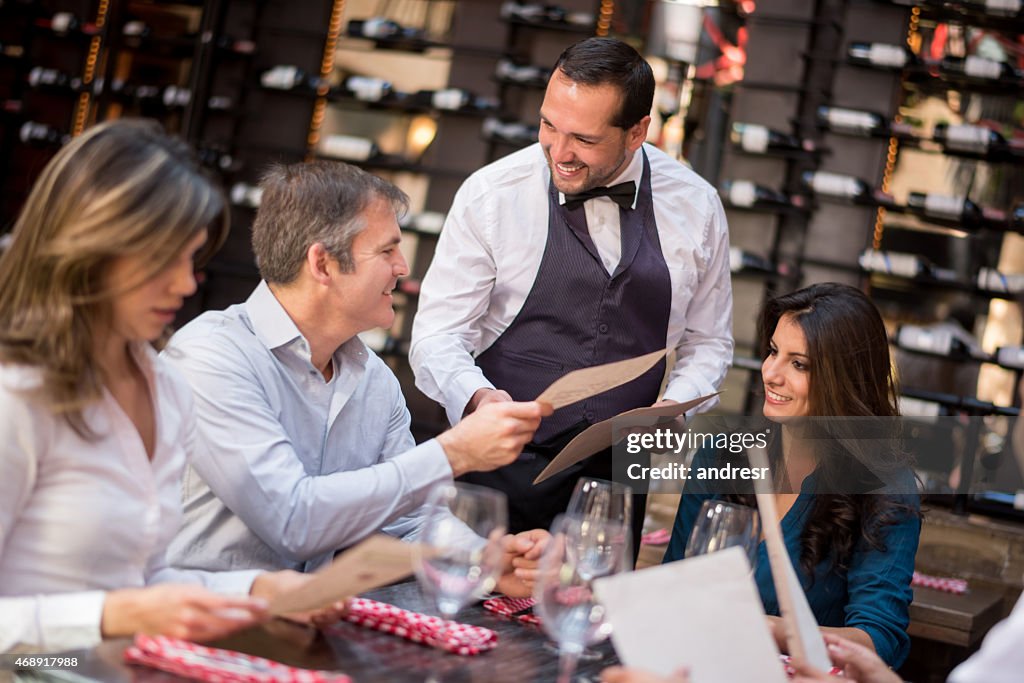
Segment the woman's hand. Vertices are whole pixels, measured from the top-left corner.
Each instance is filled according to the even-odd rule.
[[[902,679],[889,668],[874,651],[860,644],[833,634],[826,634],[824,637],[832,663],[843,670],[845,679],[830,676],[803,662],[792,660],[791,664],[797,673],[793,683],[822,683],[845,680],[861,683],[902,683]]]
[[[768,615],[766,618],[770,632],[780,653],[784,654],[788,654],[788,646],[786,636],[785,624],[780,617]]]
[[[115,590],[107,593],[103,606],[101,632],[104,637],[123,637],[141,633],[149,635],[161,635],[193,641],[213,640],[264,621],[268,618],[266,602],[260,598],[219,595],[199,586],[164,584],[144,588]]]

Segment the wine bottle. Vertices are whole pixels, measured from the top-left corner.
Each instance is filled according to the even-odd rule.
[[[743,250],[738,247],[732,246],[729,252],[730,271],[734,273],[745,272],[775,273],[776,269],[770,261],[758,255]]]
[[[22,100],[4,99],[0,101],[0,114],[10,116],[19,115],[24,109],[24,103]]]
[[[898,400],[900,415],[908,417],[919,418],[924,418],[937,417],[941,415],[943,410],[942,404],[936,402],[923,400],[905,396],[900,396]]]
[[[959,0],[958,4],[960,4],[964,9],[978,13],[1006,17],[1014,17],[1021,14],[1022,6],[1022,0]]]
[[[908,194],[907,207],[911,212],[927,218],[942,220],[955,223],[966,228],[975,228],[984,224],[985,217],[981,208],[965,196],[950,196],[931,193],[912,192]]]
[[[30,70],[27,80],[31,88],[42,88],[78,92],[82,87],[82,81],[80,77],[70,75],[55,69],[36,66]]]
[[[392,92],[392,84],[388,81],[383,79],[361,76],[351,76],[345,80],[344,85],[345,89],[351,93],[357,99],[362,101],[375,102],[380,101]]]
[[[483,121],[482,130],[485,137],[518,145],[528,145],[536,142],[539,131],[538,127],[519,122],[502,122],[499,118],[489,117]]]
[[[413,96],[420,102],[427,101],[429,105],[437,109],[456,111],[467,107],[474,102],[475,98],[473,94],[465,90],[457,88],[447,88],[433,91],[427,90],[420,90]]]
[[[518,65],[507,59],[501,59],[496,66],[495,75],[498,79],[520,83],[530,83],[538,85],[545,85],[549,79],[551,74],[551,70],[545,67],[534,65]]]
[[[995,362],[999,365],[1006,368],[1018,370],[1024,370],[1024,346],[1009,346],[997,348],[994,358]]]
[[[766,209],[799,207],[802,203],[795,197],[791,197],[781,192],[754,183],[746,180],[728,180],[723,183],[723,194],[731,206],[740,208],[757,209]]]
[[[70,140],[70,136],[49,125],[33,121],[28,121],[23,123],[19,130],[19,139],[24,143],[30,145],[43,147],[54,146],[60,146]]]
[[[754,154],[762,154],[768,152],[784,152],[793,151],[812,152],[816,149],[814,142],[774,130],[762,125],[738,122],[732,124],[730,138],[732,142],[746,152]]]
[[[933,328],[911,325],[902,325],[898,328],[895,340],[897,346],[902,349],[956,358],[965,358],[970,357],[970,350],[964,342],[953,334],[952,330],[945,327]]]
[[[79,33],[89,36],[97,35],[100,31],[95,24],[83,22],[73,14],[69,12],[58,12],[47,18],[36,19],[35,24],[38,27],[50,30],[55,34],[63,36],[72,33]]]
[[[818,195],[839,199],[847,200],[863,204],[877,204],[873,199],[873,189],[864,181],[853,176],[823,171],[807,171],[802,174],[802,180],[805,186]]]
[[[231,154],[221,149],[214,147],[199,147],[196,153],[199,162],[204,166],[218,170],[222,172],[233,172],[241,169],[241,163],[236,160]]]
[[[344,135],[329,135],[324,138],[320,144],[319,153],[324,156],[353,161],[366,161],[379,154],[379,150],[375,142],[366,138]]]
[[[318,76],[312,76],[294,65],[277,65],[263,72],[260,76],[260,83],[264,88],[288,91],[294,90],[316,92],[323,82]]]
[[[406,215],[400,223],[401,227],[423,233],[440,234],[446,218],[445,214],[438,212],[426,211],[413,215]]]
[[[508,0],[501,5],[500,16],[505,19],[514,19],[533,23],[546,22],[582,26],[588,26],[594,24],[595,20],[594,15],[587,12],[572,12],[563,7],[558,5],[538,3],[523,3],[512,0]]]
[[[824,105],[817,108],[817,116],[819,125],[830,130],[850,134],[866,136],[878,136],[885,135],[889,127],[887,121],[879,113]]]
[[[1019,85],[1020,76],[1013,67],[1005,62],[992,60],[978,56],[971,55],[966,57],[944,56],[940,63],[940,74],[1004,83],[1008,85]]]
[[[403,26],[393,20],[383,17],[373,17],[365,19],[350,20],[345,31],[349,36],[377,40],[425,40],[425,33],[422,29]]]
[[[16,59],[20,58],[24,56],[24,46],[17,44],[5,43],[0,40],[0,55],[7,58]]]
[[[907,46],[873,42],[852,42],[847,50],[848,58],[851,63],[877,68],[901,70],[908,66],[919,63],[917,58]]]
[[[183,108],[187,106],[191,99],[191,93],[190,89],[177,86],[171,85],[164,88],[162,94],[161,99],[164,105],[169,108]]]
[[[151,28],[144,22],[140,20],[132,20],[125,22],[122,28],[122,35],[126,37],[142,39],[147,38],[151,35]]]
[[[214,48],[241,55],[250,55],[255,53],[256,49],[256,44],[253,40],[237,39],[228,35],[219,35],[213,40]]]
[[[977,285],[980,289],[992,292],[1018,294],[1024,292],[1024,275],[1020,274],[1005,274],[993,268],[984,267],[979,270],[977,277]]]
[[[236,205],[257,209],[260,205],[263,191],[260,187],[239,182],[232,185],[229,195],[232,203]]]
[[[931,269],[929,264],[921,258],[914,254],[879,250],[867,249],[859,256],[858,261],[862,269],[869,272],[875,272],[909,278],[915,278],[929,273]]]
[[[945,123],[937,123],[933,132],[933,139],[940,144],[947,150],[986,156],[998,156],[1009,152],[1009,146],[1001,134],[987,127],[968,124],[960,124],[952,125]]]
[[[181,109],[186,107],[191,100],[191,90],[175,85],[168,85],[164,90],[161,99],[164,103],[167,109]],[[226,95],[212,95],[206,101],[206,108],[215,112],[223,112],[229,110],[235,101]]]

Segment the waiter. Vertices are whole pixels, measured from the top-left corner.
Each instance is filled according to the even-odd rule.
[[[465,480],[503,490],[509,497],[511,530],[546,528],[565,507],[579,476],[612,477],[610,449],[534,487],[533,480],[568,441],[589,425],[630,409],[664,402],[680,402],[716,391],[732,359],[731,314],[732,305],[727,224],[715,189],[682,164],[645,143],[655,84],[651,67],[630,45],[609,38],[589,38],[568,48],[557,61],[541,107],[539,142],[482,168],[468,178],[455,197],[423,283],[409,357],[419,389],[444,405],[452,425],[490,401],[532,400],[554,380],[575,369],[612,362],[671,346],[677,356],[659,402],[666,361],[628,384],[561,409],[545,420],[518,460],[494,472],[465,476]],[[634,537],[638,540],[646,499],[634,500]]]

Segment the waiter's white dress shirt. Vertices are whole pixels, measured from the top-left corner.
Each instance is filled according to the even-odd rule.
[[[419,389],[445,406],[452,425],[460,420],[470,398],[479,388],[494,388],[474,362],[474,358],[487,349],[512,323],[526,301],[538,273],[547,240],[549,212],[547,196],[550,172],[539,144],[534,144],[476,171],[460,188],[445,222],[432,263],[423,281],[413,328],[410,359]],[[667,340],[677,355],[663,398],[683,401],[716,391],[732,361],[732,300],[727,223],[717,191],[697,174],[651,145],[644,145],[651,167],[651,188],[659,238],[671,279],[672,297]],[[606,269],[613,272],[621,255],[618,205],[604,196],[584,203],[589,231]],[[630,180],[639,181],[643,166],[639,149],[627,168],[609,186]],[[701,406],[702,411],[715,405],[714,399]]]

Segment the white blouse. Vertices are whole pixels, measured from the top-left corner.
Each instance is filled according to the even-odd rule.
[[[192,396],[185,381],[145,344],[132,351],[146,378],[155,407],[156,443],[153,458],[149,459],[137,430],[109,392],[84,410],[83,417],[96,436],[94,441],[79,436],[63,418],[53,415],[32,393],[43,381],[39,369],[0,364],[0,575],[0,653],[19,645],[37,652],[90,647],[99,642],[104,591],[162,582],[199,583],[223,593],[247,593],[257,572],[210,573],[174,570],[166,565],[165,551],[181,522],[181,480],[196,428]]]

